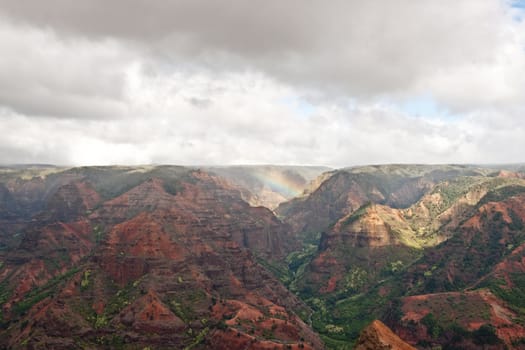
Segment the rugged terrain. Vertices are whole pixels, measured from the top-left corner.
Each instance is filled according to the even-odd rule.
[[[325,168],[277,167],[221,167],[200,169],[169,166],[65,168],[34,166],[0,168],[0,293],[1,317],[0,348],[80,348],[283,349],[337,349],[394,347],[428,349],[524,349],[525,345],[525,177],[522,166],[384,165],[349,168],[324,172]]]
[[[1,347],[20,348],[71,348],[101,347],[141,349],[148,346],[156,348],[207,348],[220,349],[243,348],[322,348],[319,338],[297,315],[307,316],[310,310],[259,264],[258,260],[280,260],[297,246],[286,227],[267,208],[251,206],[242,199],[238,190],[222,179],[202,171],[176,167],[121,168],[58,169],[35,176],[23,176],[15,171],[3,173],[2,219],[9,224],[3,225],[0,279],[3,330],[0,336]]]
[[[376,318],[381,318],[407,341],[422,348],[435,346],[475,348],[482,344],[495,348],[519,348],[524,340],[522,321],[525,315],[523,310],[520,260],[523,256],[525,208],[525,184],[522,173],[499,169],[464,166],[402,166],[390,165],[336,170],[310,196],[293,200],[279,206],[277,212],[305,242],[302,252],[289,255],[289,287],[314,308],[313,324],[330,348],[347,348],[350,339],[357,339],[360,330]]]

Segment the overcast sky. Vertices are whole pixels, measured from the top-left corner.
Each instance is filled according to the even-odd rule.
[[[168,163],[173,164],[312,164],[338,167],[358,164],[385,163],[490,163],[525,162],[525,1],[487,0],[267,0],[263,1],[229,0],[154,1],[150,0],[48,0],[44,1],[0,0],[0,163],[49,163],[69,165]]]

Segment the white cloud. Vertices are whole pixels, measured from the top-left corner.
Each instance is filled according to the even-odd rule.
[[[515,11],[502,1],[487,0],[443,1],[334,1],[329,4],[321,1],[270,1],[258,5],[236,0],[231,0],[231,6],[208,1],[150,3],[142,0],[80,3],[58,0],[41,3],[0,0],[0,11],[4,17],[0,27],[0,133],[0,163],[39,162],[69,164],[127,164],[152,163],[205,164],[266,163],[321,164],[340,166],[355,164],[401,162],[511,162],[524,160],[519,152],[525,145],[522,123],[525,93],[524,23],[515,19]],[[413,115],[402,104],[425,95],[436,104],[433,113]]]

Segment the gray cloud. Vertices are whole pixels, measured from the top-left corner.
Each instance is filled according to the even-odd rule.
[[[72,2],[67,0],[32,1],[24,0],[0,0],[0,108],[0,132],[10,135],[0,142],[0,162],[46,162],[84,164],[139,163],[304,163],[338,166],[360,163],[404,162],[493,162],[522,160],[518,150],[525,146],[521,124],[525,94],[524,23],[513,19],[513,9],[503,1],[484,0],[440,1],[422,0],[369,1],[273,0],[257,3],[240,0],[221,1],[161,1],[129,0]],[[412,111],[403,109],[403,102],[414,100],[427,95],[447,114],[433,115],[430,110]]]
[[[240,67],[264,71],[284,81],[362,96],[396,92],[402,93],[408,89],[424,89],[469,70],[481,72],[476,82],[488,85],[493,77],[483,72],[497,64],[504,46],[517,38],[508,27],[513,25],[509,7],[502,2],[489,0],[441,1],[357,1],[336,0],[329,3],[319,0],[302,1],[294,0],[285,2],[274,0],[258,3],[236,0],[221,2],[201,0],[152,2],[147,0],[73,2],[66,0],[54,0],[36,3],[28,0],[1,0],[0,5],[4,13],[20,21],[45,28],[52,28],[60,33],[100,40],[108,37],[130,41],[143,46],[158,59],[166,59],[176,65],[194,63],[235,70]],[[524,58],[522,52],[520,57],[506,57],[515,63]],[[506,81],[503,85],[514,87],[512,82]],[[441,92],[439,97],[448,97]]]
[[[62,40],[49,30],[38,30],[27,26],[17,27],[5,22],[0,25],[0,46],[2,53],[0,60],[0,103],[20,113],[29,115],[74,118],[98,118],[109,115],[120,116],[126,112],[126,106],[122,99],[125,86],[125,72],[122,64],[130,60],[128,52],[109,40],[95,43],[80,39],[76,40]]]

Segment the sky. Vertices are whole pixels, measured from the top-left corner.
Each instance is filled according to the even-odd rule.
[[[337,167],[364,164],[395,163],[504,163],[525,162],[525,1],[497,0],[286,0],[249,1],[245,0],[203,0],[179,1],[133,0],[47,1],[0,0],[0,163],[42,163],[62,165],[157,164],[203,165],[264,164],[323,165]]]

